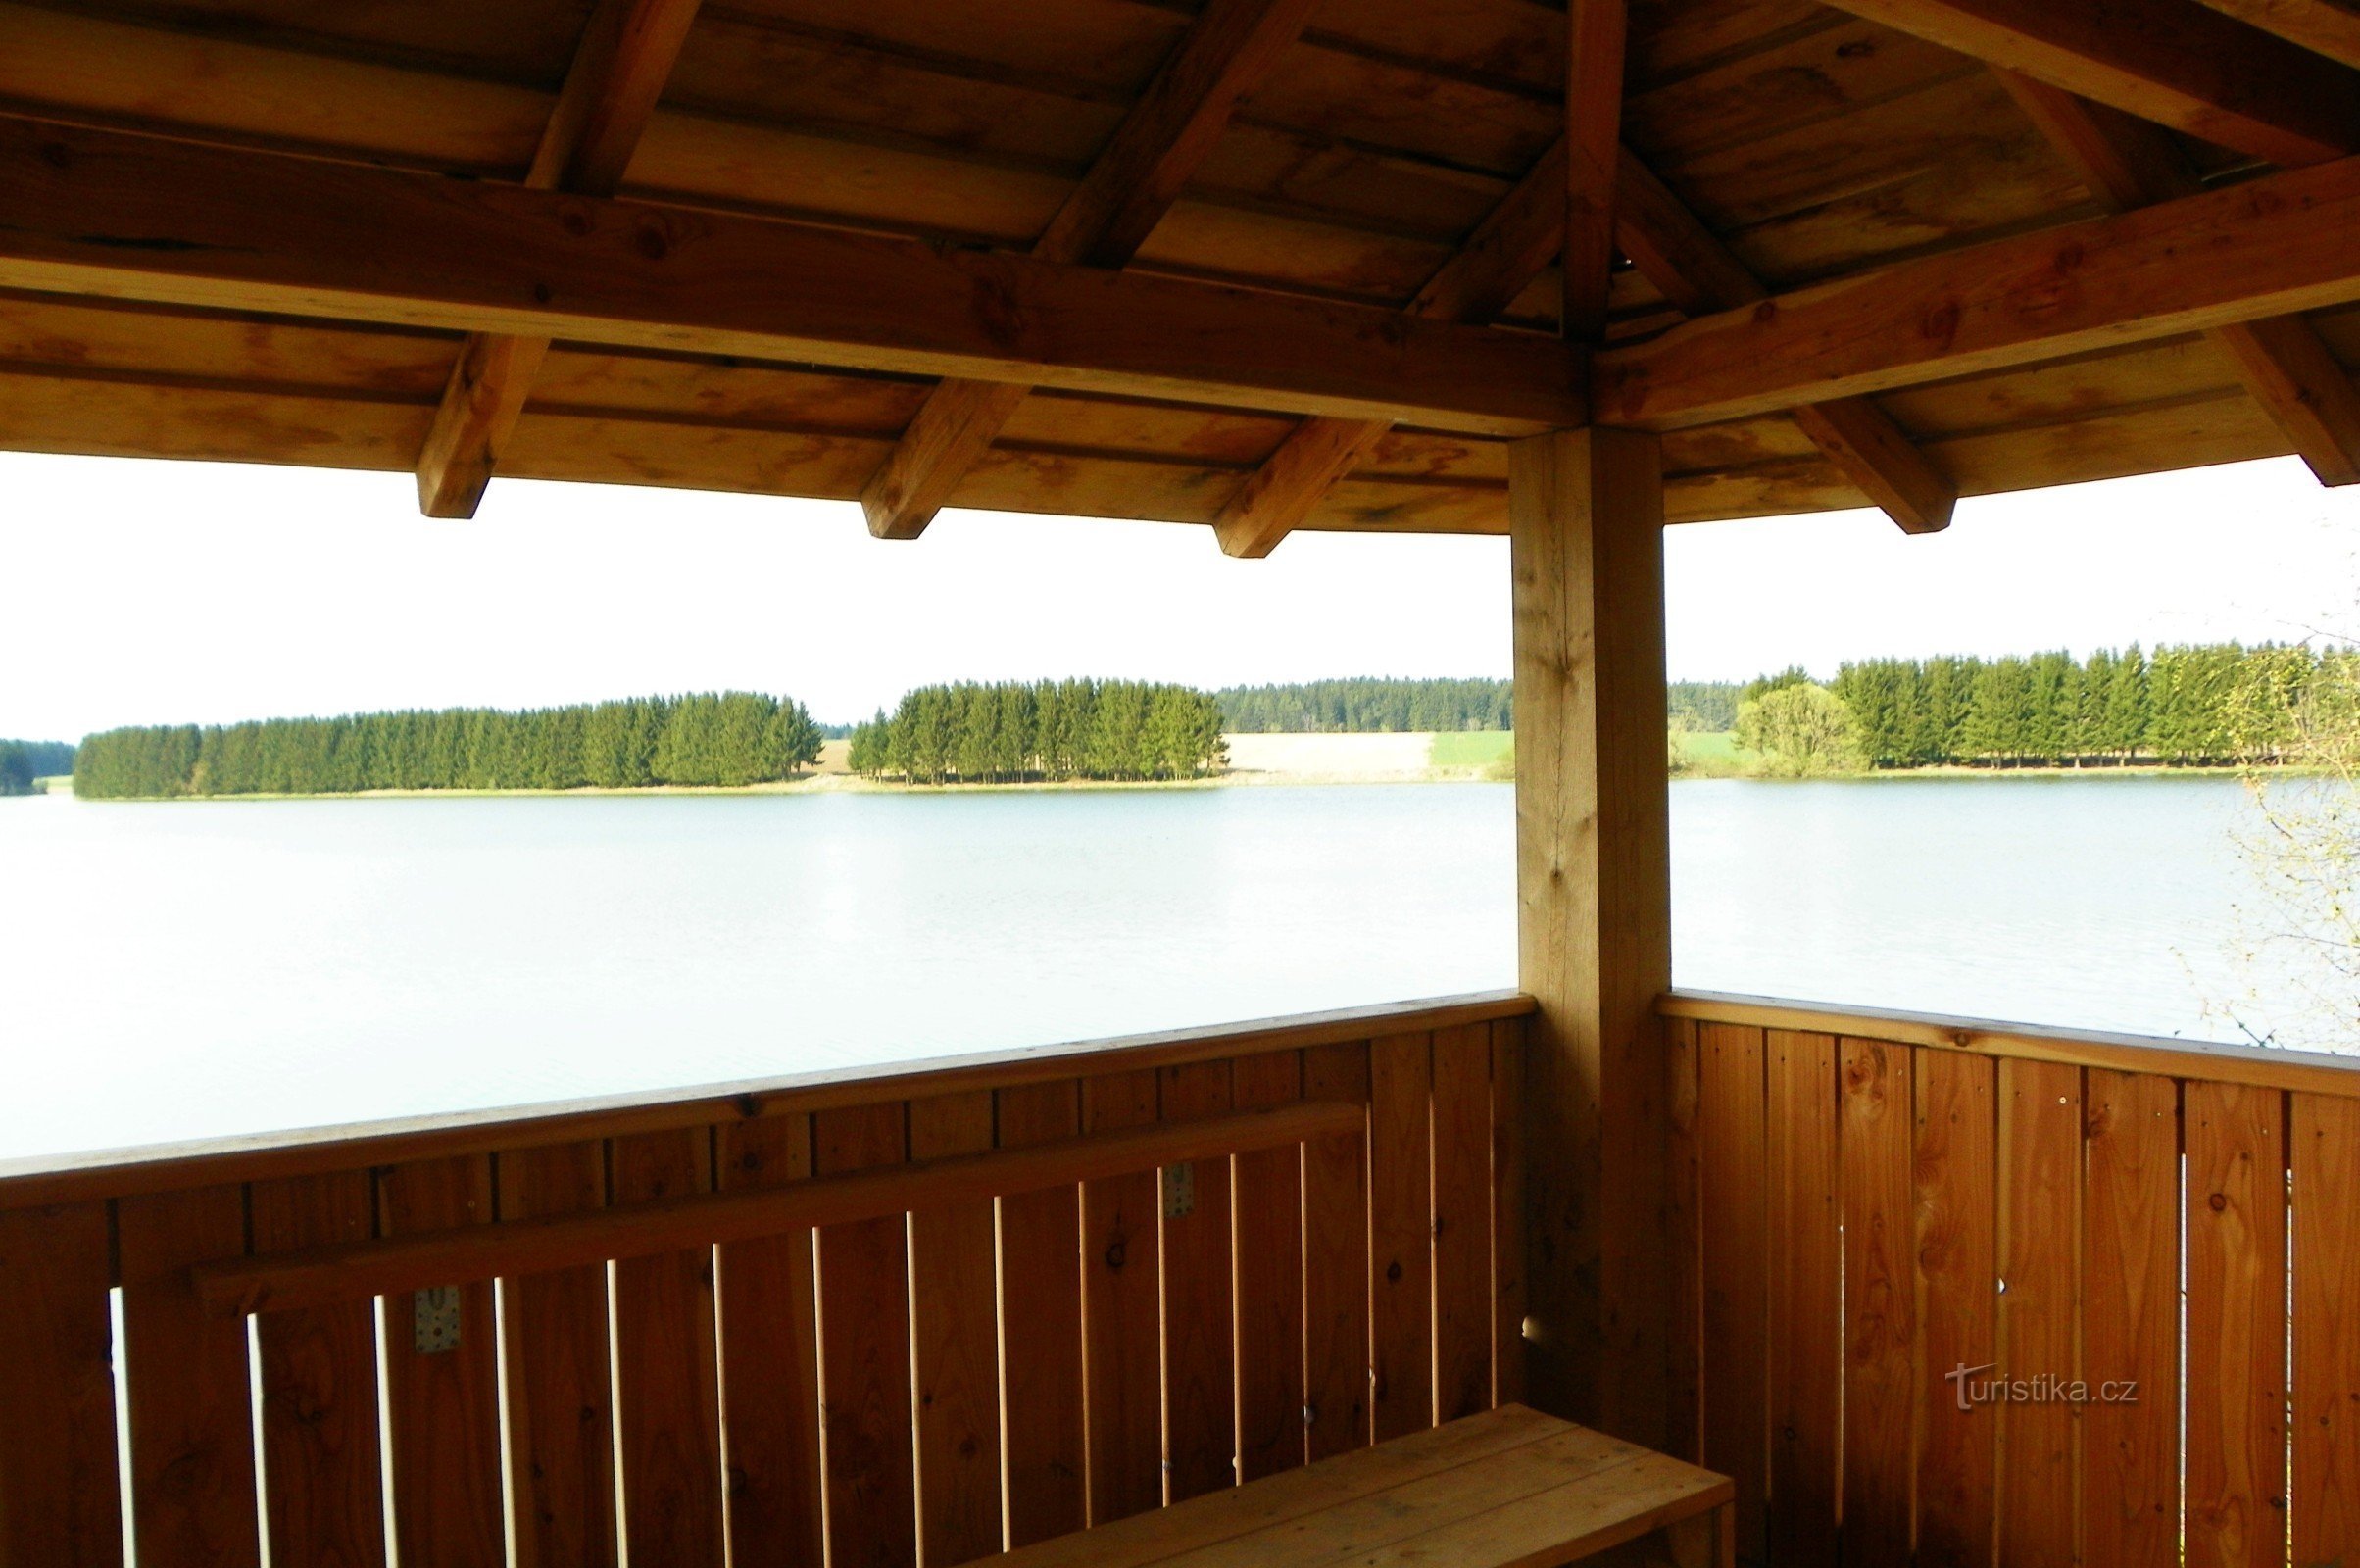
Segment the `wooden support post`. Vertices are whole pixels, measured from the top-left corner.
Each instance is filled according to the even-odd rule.
[[[1596,426],[1524,439],[1510,449],[1510,513],[1515,674],[1520,982],[1541,1004],[1532,1027],[1524,1099],[1527,1202],[1529,1400],[1540,1407],[1657,1447],[1667,1441],[1671,1257],[1666,1239],[1672,1061],[1652,1007],[1670,980],[1661,456],[1655,436]]]

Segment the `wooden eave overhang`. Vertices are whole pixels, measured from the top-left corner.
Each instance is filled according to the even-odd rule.
[[[1669,516],[1694,520],[1877,505],[1913,529],[1941,527],[1955,497],[2292,453],[2333,483],[2360,476],[2360,73],[2333,39],[2185,0],[2080,9],[2022,0],[1659,0],[1629,5],[1619,84],[1569,61],[1567,12],[1543,0],[600,0],[315,8],[284,0],[0,1],[0,448],[417,471],[427,511],[465,515],[495,474],[863,500],[876,532],[910,538],[944,505],[1215,524],[1226,549],[1257,555],[1294,528],[1502,533],[1509,440],[1593,419],[1663,431]],[[1568,340],[1557,261],[1567,237],[1616,258],[1602,304],[1586,288]]]

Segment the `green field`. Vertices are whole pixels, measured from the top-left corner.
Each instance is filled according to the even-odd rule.
[[[1429,765],[1438,769],[1498,769],[1503,777],[1512,776],[1513,732],[1494,731],[1437,732],[1430,746]],[[1745,760],[1731,732],[1692,732],[1681,737],[1692,773],[1703,776],[1728,776],[1739,772]]]
[[[1488,768],[1510,760],[1513,754],[1513,732],[1495,731],[1448,731],[1434,734],[1429,753],[1429,765],[1438,768]]]
[[[1681,737],[1689,759],[1696,763],[1737,765],[1741,755],[1732,732],[1692,732]]]

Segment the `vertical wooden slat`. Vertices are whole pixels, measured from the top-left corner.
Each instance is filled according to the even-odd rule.
[[[500,1284],[506,1354],[514,1530],[518,1568],[609,1568],[617,1558],[608,1286],[605,1266],[588,1266],[507,1279]],[[602,1141],[504,1152],[497,1160],[500,1214],[504,1221],[584,1212],[605,1206],[607,1197],[606,1151]]]
[[[1765,1123],[1765,1056],[1763,1032],[1757,1028],[1710,1022],[1698,1030],[1702,1314],[1702,1363],[1705,1389],[1703,1465],[1733,1478],[1737,1494],[1737,1555],[1749,1563],[1765,1558],[1769,1428],[1770,1184]]]
[[[999,1210],[1004,1432],[1008,1543],[1016,1547],[1083,1528],[1087,1519],[1087,1467],[1083,1414],[1079,1187],[1003,1196]],[[1021,1148],[1079,1135],[1081,1088],[1076,1080],[1003,1088],[997,1095],[997,1135],[1001,1148]]]
[[[1371,1404],[1376,1441],[1383,1442],[1434,1424],[1431,1291],[1431,1036],[1420,1033],[1380,1038],[1370,1044]]]
[[[2093,1397],[2083,1413],[2083,1559],[2093,1568],[2135,1568],[2175,1558],[2179,1529],[2180,1152],[2178,1087],[2172,1078],[2090,1069],[2087,1075],[2084,1220],[2083,1376]],[[2135,1397],[2109,1397],[2109,1386],[2137,1383]]]
[[[1302,1465],[1305,1453],[1301,1148],[1297,1146],[1243,1153],[1233,1160],[1239,1480],[1249,1481]],[[1302,1094],[1302,1054],[1289,1051],[1253,1054],[1234,1062],[1233,1097],[1238,1110],[1268,1108],[1297,1102]]]
[[[1165,1463],[1168,1501],[1179,1501],[1236,1484],[1236,1426],[1233,1302],[1233,1245],[1229,1159],[1217,1158],[1191,1161],[1193,1200],[1186,1214],[1174,1213],[1177,1204],[1164,1204],[1160,1239],[1164,1335]],[[1160,1117],[1170,1123],[1226,1115],[1234,1102],[1230,1061],[1212,1060],[1159,1069]],[[1161,1180],[1172,1181],[1178,1173],[1166,1171]]]
[[[1484,1024],[1437,1031],[1433,1038],[1431,1262],[1435,1421],[1450,1421],[1490,1407],[1492,1305],[1489,1223],[1490,1141],[1490,1029]]]
[[[1958,1372],[1994,1364],[1997,1315],[1996,1073],[1993,1061],[1956,1052],[1914,1050],[1916,1083],[1915,1182],[1920,1337],[1917,1476],[1918,1548],[1920,1568],[1990,1568],[1992,1558],[1998,1411],[1960,1407]]]
[[[1090,1524],[1097,1525],[1162,1505],[1160,1322],[1158,1242],[1158,1178],[1151,1171],[1084,1183],[1082,1242],[1087,1451],[1089,1458]],[[1156,1115],[1156,1078],[1152,1069],[1088,1078],[1083,1083],[1084,1131],[1097,1134],[1153,1123]]]
[[[1907,1047],[1847,1038],[1841,1043],[1841,1186],[1844,1221],[1843,1553],[1847,1568],[1906,1568],[1910,1556],[1915,1310],[1914,1237],[1911,1152],[1914,1128]]]
[[[1333,1135],[1305,1143],[1303,1156],[1305,1373],[1308,1457],[1315,1460],[1363,1446],[1369,1442],[1369,1224],[1365,1132]],[[1305,1100],[1367,1103],[1370,1079],[1368,1047],[1356,1043],[1306,1049],[1303,1056]]]
[[[105,1201],[92,1201],[48,1207],[0,1210],[0,1321],[6,1324],[6,1347],[0,1349],[0,1568],[111,1568],[123,1560],[113,1384],[109,1218]]]
[[[831,1568],[906,1568],[916,1560],[906,1220],[894,1217],[824,1227],[818,1237],[824,1460]],[[814,1117],[815,1164],[822,1176],[904,1162],[907,1157],[907,1108],[902,1102],[817,1111]]]
[[[933,1568],[998,1553],[1002,1546],[1001,1473],[995,1216],[989,1198],[911,1213],[910,1238],[911,1311],[916,1391],[918,1518],[922,1560]],[[989,1089],[919,1099],[910,1106],[910,1152],[917,1160],[985,1152],[993,1147],[994,1105]]]
[[[2297,1568],[2360,1560],[2360,1246],[2354,1246],[2355,1225],[2360,1225],[2360,1101],[2299,1093],[2291,1096],[2293,1381],[2292,1548]]]
[[[1526,1161],[1523,1128],[1526,1020],[1512,1017],[1492,1024],[1491,1148],[1494,1404],[1523,1402],[1526,1389],[1524,1326],[1527,1315],[1525,1238]]]
[[[2190,1568],[2257,1568],[2284,1563],[2287,1541],[2286,1480],[2286,1273],[2285,1096],[2277,1091],[2189,1080],[2186,1085],[2188,1334],[2186,1559]]]
[[[405,1295],[386,1298],[386,1372],[395,1529],[402,1561],[459,1568],[497,1568],[507,1561],[498,1409],[496,1321],[489,1281],[462,1286],[458,1346],[425,1354],[417,1349],[415,1298]],[[477,1155],[396,1164],[377,1173],[379,1234],[401,1236],[491,1222],[495,1216],[490,1156]]]
[[[360,1301],[262,1315],[259,1321],[263,1390],[262,1420],[267,1512],[272,1562],[371,1565],[385,1562],[374,1302]],[[259,1181],[250,1188],[253,1248],[258,1254],[368,1240],[372,1232],[373,1194],[367,1171]]]
[[[721,1559],[722,1524],[718,1376],[713,1298],[713,1251],[709,1245],[664,1255],[621,1259],[615,1267],[615,1409],[620,1437],[620,1482],[627,1555],[632,1562],[716,1563]],[[712,1134],[697,1129],[616,1137],[610,1144],[612,1198],[617,1207],[712,1191]]]
[[[808,1228],[716,1248],[726,1525],[733,1562],[818,1563],[822,1557],[817,1315],[812,1232]],[[811,1172],[811,1119],[803,1113],[726,1122],[717,1133],[716,1185],[724,1192],[764,1191],[808,1178]]]
[[[1675,1059],[1669,1123],[1672,1140],[1664,1244],[1674,1254],[1672,1301],[1669,1453],[1692,1463],[1702,1463],[1704,1408],[1703,1364],[1702,1152],[1700,1142],[1701,1072],[1696,1023],[1683,1019],[1669,1022],[1666,1045]]]
[[[1839,1430],[1842,1373],[1836,1047],[1831,1036],[1773,1031],[1766,1036],[1770,1175],[1770,1560],[1776,1564],[1825,1562],[1835,1553],[1840,1457]]]
[[[1996,1373],[2018,1382],[2045,1378],[2070,1382],[2079,1376],[2082,1107],[2079,1068],[2009,1059],[1999,1065],[2000,1278]],[[2072,1564],[2078,1556],[2078,1418],[2071,1405],[2055,1400],[2010,1400],[1999,1405],[1998,1560],[2031,1568]]]
[[[123,1289],[136,1556],[143,1568],[250,1568],[260,1560],[253,1418],[246,1320],[199,1303],[186,1271],[193,1264],[242,1256],[247,1250],[246,1196],[242,1186],[229,1185],[122,1199],[117,1205],[118,1246]]]

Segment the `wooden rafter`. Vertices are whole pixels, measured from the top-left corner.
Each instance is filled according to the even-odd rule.
[[[1570,0],[1563,134],[1405,308],[1416,318],[1483,321],[1503,310],[1557,256],[1563,264],[1561,333],[1586,345],[1602,341],[1616,249],[1614,186],[1618,162],[1627,25],[1626,0]],[[1267,556],[1386,435],[1390,421],[1312,419],[1298,427],[1230,499],[1215,522],[1216,537],[1225,554],[1250,559]]]
[[[1592,344],[1603,341],[1615,255],[1615,188],[1619,157],[1628,17],[1624,0],[1570,0],[1567,88],[1565,102],[1563,291],[1562,333],[1568,338]]]
[[[1210,0],[1032,249],[1034,258],[1116,269],[1135,255],[1217,142],[1239,103],[1261,81],[1303,27],[1317,0]],[[870,533],[888,539],[915,539],[988,449],[1029,390],[1017,384],[952,380],[935,387],[862,494]]]
[[[2231,359],[2243,384],[2324,484],[2360,483],[2360,390],[2304,318],[2289,317],[2217,327],[2205,334]],[[2124,212],[2197,193],[2202,187],[2168,137],[2150,124],[2009,71],[1994,74],[2096,198],[2114,211]]]
[[[1638,269],[1686,315],[1701,316],[1750,305],[1768,297],[1768,292],[1743,264],[1635,155],[1625,153],[1621,177],[1622,242]],[[1865,398],[1847,398],[1794,409],[1795,422],[1856,486],[1909,534],[1931,533],[1946,528],[1957,500],[1956,484],[1936,467],[1890,416]]]
[[[1830,0],[1837,8],[2259,159],[2290,167],[2335,160],[2360,149],[2360,74],[2334,61],[2190,0],[2110,0],[2102,6],[2075,0]]]
[[[2360,11],[2339,0],[2202,0],[2205,5],[2353,68],[2360,68]]]
[[[549,337],[630,348],[1059,387],[1310,415],[1391,418],[1458,433],[1516,435],[1580,425],[1587,416],[1585,354],[1538,336],[1404,318],[1395,311],[885,237],[813,224],[552,191],[0,118],[0,287],[277,313],[298,317]]]
[[[601,0],[584,32],[524,183],[531,188],[610,196],[619,185],[697,13],[699,0]],[[528,396],[551,340],[532,336],[477,333],[464,344],[416,466],[421,510],[438,517],[472,517]]]
[[[2347,236],[2360,230],[2360,158],[2278,173],[2115,217],[2104,217],[1926,257],[1682,324],[1648,342],[1595,356],[1593,401],[1599,421],[1662,429],[1694,426],[2121,345],[2360,301],[2360,255]]]
[[[1405,307],[1409,315],[1430,319],[1479,322],[1498,315],[1547,268],[1564,241],[1565,149],[1561,143],[1551,147]],[[1226,554],[1243,558],[1262,558],[1302,522],[1332,488],[1375,448],[1392,426],[1388,419],[1312,418],[1299,425],[1229,501],[1215,522],[1216,537]]]
[[[1767,297],[1758,281],[1636,157],[1624,149],[1617,156],[1615,246],[1685,315],[1704,316]],[[1478,321],[1499,314],[1555,255],[1563,178],[1561,145],[1545,157],[1408,307],[1412,314]],[[1245,557],[1263,557],[1305,519],[1329,492],[1374,450],[1391,426],[1385,421],[1313,418],[1300,425],[1228,503],[1214,527],[1225,553]],[[1945,526],[1956,499],[1955,487],[1923,457],[1887,416],[1863,399],[1795,411],[1798,422],[1860,489],[1909,532],[1932,532]]]

